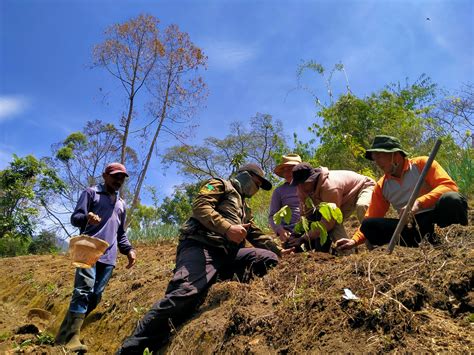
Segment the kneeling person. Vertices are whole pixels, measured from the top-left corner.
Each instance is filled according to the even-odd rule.
[[[248,164],[241,167],[235,177],[228,180],[212,179],[205,183],[194,201],[192,215],[182,227],[177,251],[174,275],[167,288],[164,298],[155,303],[139,322],[132,335],[126,338],[117,354],[142,354],[145,347],[153,351],[164,345],[168,340],[171,331],[170,324],[177,326],[191,316],[193,312],[202,302],[209,288],[218,279],[230,279],[234,274],[242,281],[248,281],[253,275],[260,276],[266,275],[268,269],[276,265],[281,252],[277,245],[255,225],[245,199],[254,195],[259,189],[270,190],[272,186],[270,182],[264,178],[264,174],[261,168],[255,164]],[[255,248],[245,248],[245,240],[249,241]]]

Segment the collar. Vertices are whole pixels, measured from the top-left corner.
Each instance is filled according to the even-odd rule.
[[[100,194],[109,194],[105,186],[105,184],[99,184],[95,186],[94,187],[95,191]],[[118,196],[118,191],[115,191],[115,195]]]
[[[389,179],[394,179],[399,180],[404,176],[405,172],[409,170],[410,166],[410,162],[408,158],[405,158],[404,161],[402,170],[401,175],[399,178],[394,176],[390,174],[385,174],[386,178]]]
[[[242,198],[242,199],[244,198],[243,195],[241,186],[240,182],[236,179],[234,178],[230,178],[229,180],[232,185],[237,191]]]

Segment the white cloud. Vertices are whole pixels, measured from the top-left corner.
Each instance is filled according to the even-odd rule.
[[[255,47],[249,46],[235,42],[225,41],[218,42],[214,41],[202,47],[206,48],[205,53],[209,59],[209,67],[218,68],[222,70],[233,70],[256,57],[257,51]]]
[[[24,112],[28,108],[29,104],[28,100],[22,96],[0,96],[0,122],[5,121],[20,113]]]

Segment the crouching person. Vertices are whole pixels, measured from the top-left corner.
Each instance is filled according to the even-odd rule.
[[[407,157],[407,152],[402,149],[400,142],[396,137],[380,135],[375,137],[371,148],[366,151],[365,157],[373,161],[385,174],[376,184],[370,205],[360,228],[351,239],[342,239],[337,242],[337,247],[342,250],[351,248],[367,240],[373,245],[379,246],[389,243],[399,221],[397,218],[384,218],[391,204],[401,217],[414,188],[426,164],[428,157],[424,156],[412,158]],[[399,245],[416,248],[424,237],[430,242],[435,242],[434,225],[445,227],[452,224],[467,225],[467,201],[464,196],[458,193],[458,187],[438,162],[434,160],[426,176],[417,198],[410,211],[414,218],[413,222],[403,228]]]
[[[128,257],[128,268],[132,267],[136,260],[136,254],[127,237],[124,229],[126,217],[125,202],[118,196],[118,192],[128,175],[125,167],[119,163],[111,163],[106,168],[103,174],[104,184],[99,185],[88,188],[82,192],[71,218],[71,223],[75,226],[80,228],[80,233],[101,239],[109,243],[108,249],[91,268],[77,268],[74,283],[74,289],[68,311],[60,327],[55,339],[55,345],[64,345],[71,352],[87,352],[87,346],[81,343],[79,339],[82,325],[85,318],[99,303],[103,292],[112,274],[116,261],[117,249]]]
[[[296,186],[291,186],[290,184],[292,180],[292,169],[301,162],[300,156],[296,154],[290,154],[282,156],[282,162],[274,168],[274,173],[278,176],[284,178],[284,183],[276,188],[275,189],[272,194],[268,220],[269,224],[282,243],[287,243],[294,230],[296,224],[300,218],[300,209]],[[283,219],[278,226],[274,221],[274,216],[283,206],[288,206],[291,211],[291,220],[287,224]]]
[[[276,265],[281,252],[277,245],[255,225],[245,199],[253,196],[259,189],[270,190],[272,186],[270,182],[264,178],[264,174],[261,168],[254,164],[248,164],[241,167],[234,178],[229,180],[211,179],[203,185],[193,203],[193,214],[182,227],[176,257],[176,266],[173,277],[168,286],[164,298],[155,303],[139,322],[132,335],[125,339],[117,354],[142,354],[146,347],[153,352],[168,342],[172,326],[177,326],[190,317],[202,302],[209,288],[218,279],[228,279],[236,275],[240,281],[246,281],[253,276],[264,276],[268,269]],[[246,239],[252,244],[253,248],[244,248]]]
[[[301,215],[307,218],[311,221],[316,221],[320,220],[325,227],[328,233],[328,239],[324,245],[320,246],[320,230],[314,230],[303,236],[292,236],[287,245],[297,247],[304,243],[306,247],[316,251],[329,252],[331,248],[332,243],[348,237],[343,224],[339,224],[334,220],[328,221],[307,204],[307,198],[311,199],[313,205],[317,208],[323,202],[335,204],[341,211],[343,216],[343,221],[347,220],[354,212],[361,223],[369,205],[375,184],[375,181],[368,177],[352,171],[344,170],[330,170],[325,167],[313,168],[309,163],[300,163],[293,168],[291,185],[296,186],[300,204]],[[345,251],[337,254],[346,254],[349,252]]]

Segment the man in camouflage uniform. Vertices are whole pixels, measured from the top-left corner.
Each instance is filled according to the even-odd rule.
[[[155,350],[167,342],[170,334],[170,325],[177,326],[192,315],[193,311],[202,303],[210,286],[218,279],[229,279],[235,275],[240,281],[248,281],[253,275],[264,276],[269,268],[276,265],[281,251],[276,244],[255,225],[245,199],[254,195],[259,189],[270,190],[272,186],[264,177],[262,169],[257,164],[248,164],[241,167],[234,178],[228,180],[212,179],[204,184],[194,202],[192,215],[182,227],[179,244],[177,248],[176,265],[173,278],[168,285],[164,298],[154,304],[141,320],[132,335],[126,338],[117,354],[142,354],[144,349]],[[252,244],[254,248],[244,248],[246,240]]]

